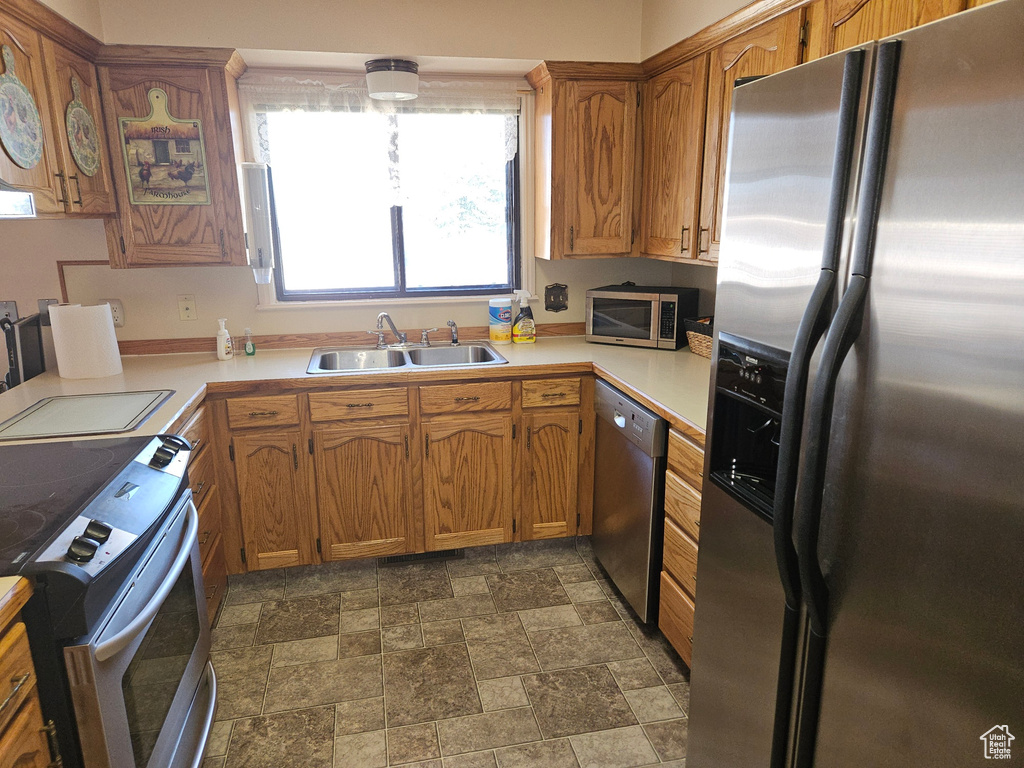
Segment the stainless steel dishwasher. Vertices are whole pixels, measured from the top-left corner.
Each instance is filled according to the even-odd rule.
[[[622,594],[645,623],[657,619],[658,588],[662,557],[664,473],[667,438],[667,422],[608,384],[598,380],[596,387],[596,412],[597,416],[594,509],[592,544],[595,555]]]

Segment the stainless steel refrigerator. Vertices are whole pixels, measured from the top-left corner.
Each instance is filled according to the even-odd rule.
[[[1006,0],[740,86],[735,90],[718,286],[692,667],[688,768],[858,768],[888,766],[933,768],[1024,764],[1024,0]]]

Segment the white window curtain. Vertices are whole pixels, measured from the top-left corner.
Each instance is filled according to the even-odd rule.
[[[267,131],[267,113],[272,112],[301,111],[355,111],[381,114],[383,122],[392,122],[394,115],[403,113],[464,112],[506,115],[505,145],[507,162],[514,157],[518,148],[518,119],[522,94],[530,91],[524,78],[420,80],[418,98],[409,102],[375,100],[369,97],[364,74],[295,72],[276,71],[248,71],[238,83],[247,147],[253,161],[272,163]]]

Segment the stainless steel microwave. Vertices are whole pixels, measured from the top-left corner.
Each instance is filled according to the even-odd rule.
[[[606,286],[586,291],[586,340],[603,343],[674,350],[687,344],[683,319],[697,317],[699,289],[664,286],[642,286],[625,284]]]

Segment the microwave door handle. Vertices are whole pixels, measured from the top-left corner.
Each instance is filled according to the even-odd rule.
[[[155,616],[173,588],[189,560],[198,537],[198,515],[195,507],[190,499],[187,511],[188,525],[183,545],[163,582],[148,603],[131,623],[113,637],[98,644],[95,649],[94,656],[99,661],[106,661],[122,650],[134,639],[146,629]]]

